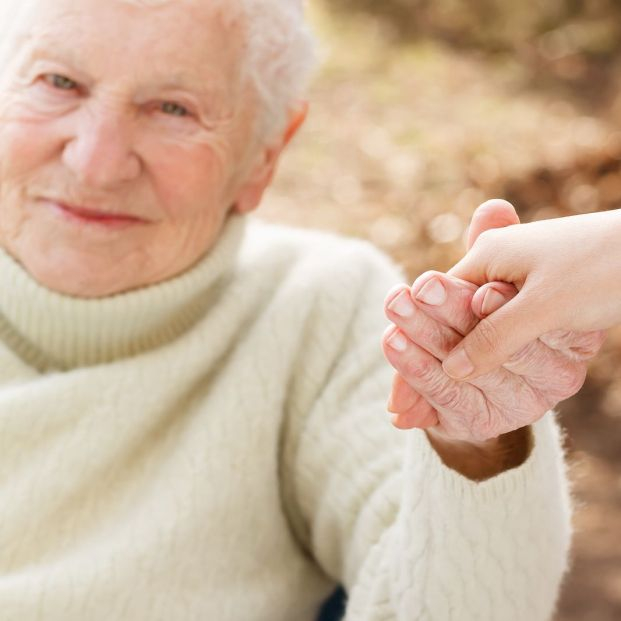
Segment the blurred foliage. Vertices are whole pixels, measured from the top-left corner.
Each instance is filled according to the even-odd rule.
[[[385,29],[387,39],[396,42],[429,39],[487,54],[511,54],[530,67],[531,77],[537,83],[555,82],[566,85],[586,97],[596,97],[606,94],[612,83],[612,72],[621,53],[621,3],[617,0],[533,0],[529,2],[511,2],[507,0],[331,0],[335,10],[343,15],[355,13],[367,14]],[[595,79],[598,83],[598,89],[586,89]]]
[[[545,56],[557,57],[574,53],[581,53],[596,57],[607,57],[619,51],[621,36],[621,4],[614,0],[534,0],[530,2],[512,2],[502,0],[332,0],[334,7],[341,10],[366,12],[383,20],[392,27],[395,35],[411,37],[430,37],[443,40],[461,46],[474,47],[491,51],[517,51],[530,44],[538,45]]]

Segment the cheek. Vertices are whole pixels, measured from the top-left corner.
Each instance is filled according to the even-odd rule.
[[[56,141],[53,135],[45,125],[20,122],[9,122],[0,131],[0,157],[3,182],[16,178],[21,178],[35,170],[51,158],[55,150]]]
[[[204,215],[205,210],[217,212],[226,202],[226,192],[233,164],[225,149],[211,146],[198,149],[171,149],[160,159],[156,167],[152,168],[154,182],[159,199],[168,217],[173,220],[190,220],[196,217],[198,212]]]

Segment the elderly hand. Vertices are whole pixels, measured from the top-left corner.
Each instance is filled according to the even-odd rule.
[[[479,322],[475,309],[483,316],[492,312],[516,295],[516,291],[510,284],[492,283],[497,294],[493,299],[479,295],[473,300],[478,287],[467,282],[436,272],[428,272],[420,277],[411,288],[401,286],[392,290],[385,303],[386,315],[395,325],[388,329],[384,337],[384,352],[389,362],[398,372],[389,408],[397,414],[396,425],[403,428],[428,427],[431,433],[446,440],[479,443],[528,425],[536,421],[559,402],[575,394],[583,384],[586,373],[586,360],[594,356],[603,341],[600,333],[552,333],[530,342],[500,368],[469,382],[457,382],[446,375],[441,364],[448,354]]]

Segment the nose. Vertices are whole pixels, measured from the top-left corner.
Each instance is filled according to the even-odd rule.
[[[87,111],[78,122],[78,126],[74,134],[64,147],[63,154],[63,162],[72,171],[76,178],[82,185],[96,189],[111,189],[137,178],[141,171],[141,161],[133,150],[130,121],[120,112],[112,110]]]

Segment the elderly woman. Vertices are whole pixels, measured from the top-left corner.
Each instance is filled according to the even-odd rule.
[[[582,370],[534,348],[510,370],[501,369],[474,388],[478,397],[464,406],[460,391],[441,373],[441,357],[478,321],[469,309],[473,288],[450,278],[428,280],[418,291],[399,286],[389,295],[386,312],[394,325],[384,337],[384,352],[399,373],[395,392],[410,399],[398,426],[411,427],[408,416],[438,418],[432,430],[403,432],[390,424],[385,407],[394,371],[383,358],[380,343],[386,323],[381,301],[402,275],[383,255],[364,242],[262,223],[245,215],[258,205],[283,148],[305,116],[300,93],[309,68],[310,46],[298,0],[175,0],[157,2],[113,0],[17,0],[2,3],[2,70],[0,81],[0,615],[3,621],[311,621],[338,583],[348,591],[346,620],[544,620],[552,614],[569,541],[569,512],[557,428],[544,411],[577,386]],[[514,412],[539,422],[514,432]]]

